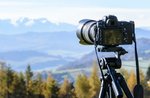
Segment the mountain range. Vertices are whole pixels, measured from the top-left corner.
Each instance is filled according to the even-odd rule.
[[[37,19],[33,20],[26,18],[22,18],[24,19],[20,19],[14,23],[13,23],[9,20],[0,20],[0,47],[1,45],[0,52],[0,60],[5,62],[9,65],[15,70],[19,71],[23,71],[26,67],[26,65],[30,64],[32,69],[35,71],[49,70],[54,71],[60,69],[66,68],[70,68],[69,65],[72,65],[76,67],[72,67],[74,68],[78,68],[74,65],[82,65],[78,62],[80,62],[82,58],[82,64],[86,65],[87,61],[91,61],[94,57],[93,53],[94,47],[92,46],[88,46],[80,45],[79,42],[78,38],[76,36],[76,30],[77,26],[65,23],[56,24],[52,23],[46,19],[42,18],[43,19]],[[136,33],[138,40],[138,48],[140,56],[144,59],[146,59],[150,58],[149,54],[150,52],[150,45],[149,47],[150,41],[150,30],[142,28],[136,28]],[[128,46],[129,53],[132,53],[133,48],[132,46]],[[128,55],[130,56],[126,56],[127,60],[131,60],[132,59],[132,55]]]
[[[70,24],[64,23],[53,23],[46,19],[47,18],[31,19],[24,17],[25,18],[21,18],[15,21],[8,19],[0,19],[0,34],[6,35],[10,35],[19,34],[31,32],[52,32],[67,31],[73,31],[77,28],[75,26]]]
[[[79,46],[76,36],[75,31],[76,26],[69,24],[65,23],[61,23],[57,24],[52,23],[46,19],[42,18],[43,19],[36,19],[32,20],[30,19],[24,18],[19,20],[15,22],[17,23],[12,23],[11,20],[0,20],[0,47],[1,45],[0,54],[0,61],[4,61],[14,69],[20,71],[24,70],[26,66],[26,65],[30,64],[33,70],[54,70],[56,66],[57,67],[71,61],[74,61],[77,57],[83,53],[80,53],[87,49],[85,49]]]
[[[83,57],[79,59],[74,61],[75,62],[71,62],[64,66],[58,68],[57,70],[63,70],[83,68],[88,68],[92,67],[91,64],[92,66],[93,62],[97,60],[96,57],[95,51],[93,51],[89,53],[83,56],[81,56]],[[144,60],[145,61],[149,61],[150,59],[150,39],[145,38],[141,38],[137,40],[138,46],[138,52],[139,60],[140,62]],[[134,61],[135,59],[134,49],[134,45],[130,45],[132,46],[122,46],[128,53],[122,56],[121,57],[122,61]],[[111,52],[109,53],[110,52],[105,53],[107,52],[99,52],[98,55],[99,53],[99,58],[104,57],[115,57],[115,54]],[[144,69],[144,67],[147,68],[148,66],[142,65],[141,64],[141,68],[143,66]],[[148,65],[147,63],[146,65]],[[150,62],[149,63],[150,65]]]

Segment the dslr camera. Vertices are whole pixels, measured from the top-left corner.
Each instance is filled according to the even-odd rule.
[[[84,19],[79,22],[79,26],[76,33],[78,38],[79,38],[80,42],[80,44],[87,45],[93,45],[95,44],[105,46],[112,46],[125,45],[132,44],[133,37],[134,33],[134,22],[132,21],[129,22],[125,21],[118,21],[117,17],[113,15],[107,15],[109,16],[105,16],[102,20],[96,21],[97,20]]]
[[[76,33],[78,38],[79,38],[81,44],[88,45],[95,45],[95,51],[98,63],[100,70],[101,87],[99,95],[99,98],[123,98],[123,91],[122,93],[123,90],[127,98],[139,98],[143,98],[143,93],[144,91],[142,85],[140,84],[139,65],[136,40],[134,29],[135,29],[133,21],[118,21],[117,17],[113,15],[107,15],[109,16],[105,16],[102,20],[96,21],[97,20],[84,19],[79,22],[79,26]],[[130,91],[127,85],[125,80],[121,74],[116,72],[115,69],[117,69],[121,68],[122,63],[121,62],[121,56],[127,53],[129,53],[123,48],[118,46],[121,45],[128,45],[133,43],[131,42],[134,42],[135,48],[136,72],[137,84],[134,89],[134,97],[133,96]],[[115,57],[102,57],[100,60],[99,57],[98,52],[113,52],[116,54]],[[102,71],[104,70],[103,69],[108,71],[106,73]],[[103,47],[98,47],[96,46],[100,45]],[[136,93],[139,92],[141,93]]]

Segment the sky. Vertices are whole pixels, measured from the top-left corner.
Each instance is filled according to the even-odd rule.
[[[135,21],[136,27],[150,27],[150,8],[149,3],[150,5],[150,0],[0,0],[0,19],[11,19],[14,24],[18,18],[27,17],[33,19],[42,18],[46,18],[50,21],[54,23],[59,23],[63,22],[77,25],[79,20],[84,19],[91,19],[98,20],[102,19],[103,16],[108,15],[116,15],[120,21],[121,20],[130,21],[130,20]]]

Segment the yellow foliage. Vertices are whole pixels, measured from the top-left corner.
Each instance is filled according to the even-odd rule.
[[[100,79],[98,73],[98,67],[94,62],[92,72],[90,78],[89,79],[89,83],[91,88],[90,89],[91,94],[91,98],[95,97],[93,98],[98,97],[100,88]]]
[[[81,76],[80,74],[77,78],[75,85],[75,91],[78,98],[91,98],[88,96],[92,95],[89,93],[91,93],[90,91],[90,87],[88,78],[83,74]]]
[[[122,74],[126,81],[128,80],[129,76],[128,70],[124,69],[125,68],[121,68],[120,70],[119,68],[119,72]]]
[[[136,83],[136,76],[133,70],[131,70],[129,74],[129,78],[127,80],[128,88],[129,86],[130,91],[133,91],[133,89]]]
[[[63,83],[60,88],[59,92],[59,96],[60,98],[64,98],[65,96],[69,96],[71,92],[71,86],[67,78],[65,78]]]

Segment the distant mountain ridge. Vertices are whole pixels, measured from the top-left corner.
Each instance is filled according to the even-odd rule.
[[[150,30],[142,28],[136,28],[135,30],[136,38],[150,38]]]
[[[74,32],[43,32],[39,33],[35,32],[29,32],[24,34],[10,35],[0,35],[0,45],[2,46],[0,50],[0,59],[5,61],[12,66],[13,69],[19,70],[23,70],[27,64],[31,64],[33,70],[38,70],[38,67],[41,71],[43,67],[43,70],[47,68],[51,70],[59,65],[62,65],[67,63],[76,59],[77,52],[81,51],[81,50],[84,51],[84,47],[82,50],[82,47],[80,48],[75,34]]]
[[[69,63],[64,66],[62,66],[57,69],[58,71],[65,70],[79,69],[86,68],[90,68],[93,63],[93,62],[97,60],[96,58],[95,51],[94,51],[92,52],[91,52],[85,55],[79,59],[75,61]],[[141,39],[137,39],[138,48],[138,52],[139,60],[145,60],[149,61],[150,59],[150,39],[144,38],[139,38]],[[121,57],[123,61],[134,61],[135,59],[134,49],[134,45],[129,45],[131,46],[127,45],[129,46],[123,46],[126,51],[128,51],[128,53]],[[114,57],[114,54],[110,53],[99,53],[99,57]]]
[[[58,24],[50,22],[50,21],[45,18],[35,19],[31,19],[24,17],[26,18],[21,18],[19,19],[15,22],[13,22],[9,19],[0,19],[0,34],[8,35],[19,34],[30,32],[55,32],[66,31],[66,32],[70,31],[74,31],[76,28],[75,26],[70,24],[64,23],[58,23]]]
[[[45,70],[43,69],[52,70],[61,66],[67,67],[66,65],[76,61],[82,57],[86,54],[89,54],[92,50],[93,52],[93,45],[89,46],[80,45],[78,39],[76,35],[76,30],[77,26],[65,23],[55,24],[43,18],[39,19],[34,19],[34,20],[26,18],[24,18],[17,21],[16,20],[16,24],[12,24],[10,20],[0,20],[0,47],[1,45],[0,52],[0,60],[2,60],[6,62],[12,66],[15,70],[24,70],[27,64],[31,64],[31,67],[35,70]],[[136,35],[139,40],[138,44],[140,52],[141,55],[142,53],[142,57],[149,58],[149,50],[147,49],[150,49],[149,44],[150,34],[150,30],[142,28],[136,28]],[[130,51],[131,49],[132,51],[133,47],[128,47]],[[133,57],[128,57],[128,59],[132,58]],[[86,59],[89,60],[89,58]]]

